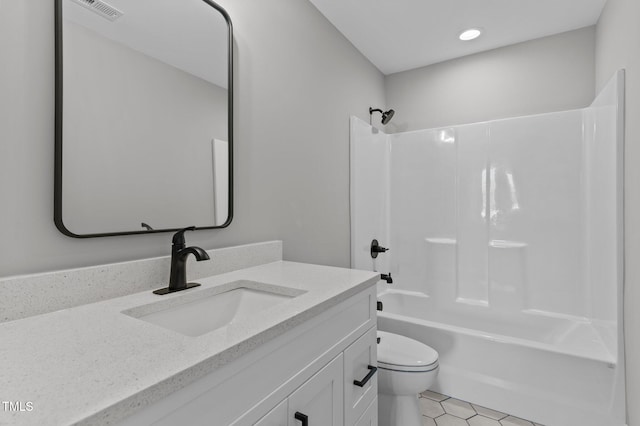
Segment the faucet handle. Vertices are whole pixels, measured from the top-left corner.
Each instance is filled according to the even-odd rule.
[[[172,244],[175,245],[184,245],[186,244],[184,234],[187,231],[192,231],[196,229],[196,227],[195,226],[191,226],[182,229],[175,233],[172,240]]]
[[[379,253],[383,253],[389,250],[388,248],[382,247],[379,243],[377,239],[373,239],[370,246],[370,251],[371,257],[375,259],[378,255]]]

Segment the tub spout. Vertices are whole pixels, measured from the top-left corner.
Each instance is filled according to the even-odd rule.
[[[389,274],[381,274],[380,277],[381,280],[385,280],[388,284],[392,284],[393,282],[393,280],[391,276],[391,273],[387,273]]]

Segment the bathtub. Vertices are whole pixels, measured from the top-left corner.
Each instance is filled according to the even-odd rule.
[[[378,326],[380,330],[401,334],[423,342],[439,352],[440,373],[432,390],[549,426],[624,426],[624,410],[619,405],[624,399],[624,377],[618,365],[615,343],[615,325],[595,323],[583,318],[555,315],[537,311],[497,311],[478,306],[455,303],[445,307],[435,305],[430,297],[422,293],[397,290],[383,290],[377,297],[383,304],[383,311],[378,312]]]

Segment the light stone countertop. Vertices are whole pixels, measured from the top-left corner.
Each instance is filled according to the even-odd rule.
[[[113,424],[139,409],[159,400],[324,311],[328,308],[375,284],[380,276],[372,272],[280,261],[197,280],[203,286],[165,296],[158,296],[148,291],[0,324],[0,403],[21,402],[26,411],[16,412],[0,408],[0,425],[30,425]],[[248,280],[306,291],[295,298],[259,312],[249,320],[195,337],[189,337],[126,315],[121,312],[156,302],[178,299],[189,293],[201,292],[210,293],[210,289],[237,280]],[[27,412],[26,402],[31,402],[32,410]]]

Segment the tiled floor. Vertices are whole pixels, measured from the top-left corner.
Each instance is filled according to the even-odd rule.
[[[539,424],[521,419],[513,416],[473,404],[430,391],[426,391],[421,394],[420,403],[424,426],[543,426]]]

